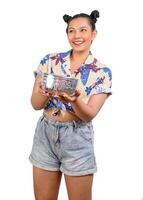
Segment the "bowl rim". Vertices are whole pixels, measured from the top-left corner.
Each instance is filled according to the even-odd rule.
[[[49,76],[49,75],[57,78],[66,79],[74,80],[78,81],[78,79],[73,77],[68,77],[54,74],[50,73],[47,73],[43,72],[43,76]]]

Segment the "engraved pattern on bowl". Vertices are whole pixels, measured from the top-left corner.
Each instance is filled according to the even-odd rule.
[[[77,86],[78,80],[79,79],[68,77],[60,76],[51,74],[43,73],[42,76],[42,89],[52,91],[65,92],[71,95],[75,92]]]

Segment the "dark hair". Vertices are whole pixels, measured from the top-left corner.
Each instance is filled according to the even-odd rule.
[[[92,31],[96,30],[95,29],[95,24],[97,20],[98,17],[99,19],[99,11],[97,10],[93,10],[95,11],[92,11],[90,15],[83,13],[77,14],[73,16],[70,16],[66,14],[63,16],[64,21],[68,24],[67,25],[66,32],[68,32],[68,28],[69,24],[73,19],[82,17],[87,18],[91,27]]]

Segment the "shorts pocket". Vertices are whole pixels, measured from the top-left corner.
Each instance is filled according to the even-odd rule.
[[[88,141],[92,142],[93,140],[93,132],[92,125],[90,124],[88,124],[80,127],[80,131],[79,132],[82,137],[83,138]]]

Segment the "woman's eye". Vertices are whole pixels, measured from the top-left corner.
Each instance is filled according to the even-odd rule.
[[[68,33],[72,33],[74,31],[72,30],[68,30]]]
[[[81,32],[86,32],[88,30],[84,29],[81,29]]]

